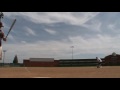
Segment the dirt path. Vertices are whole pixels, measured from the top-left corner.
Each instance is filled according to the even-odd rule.
[[[0,67],[0,78],[120,78],[120,66],[105,66],[101,68],[91,67]]]

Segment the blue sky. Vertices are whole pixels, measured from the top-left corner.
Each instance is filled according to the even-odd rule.
[[[115,51],[118,55],[120,52],[120,40],[119,42],[120,36],[120,13],[118,12],[3,12],[4,14],[4,19],[2,19],[4,26],[3,31],[4,29],[5,35],[6,35],[14,19],[18,19],[17,20],[14,26],[7,39],[7,43],[3,41],[3,50],[7,50],[6,54],[5,55],[5,62],[9,63],[13,61],[15,55],[17,54],[20,63],[23,62],[23,59],[36,58],[55,58],[56,60],[61,59],[71,59],[72,57],[72,49],[73,49],[73,57],[74,59],[83,58],[94,58],[97,56],[101,58],[103,58],[107,55],[111,54]],[[70,48],[72,47],[70,46],[74,46],[74,48]]]

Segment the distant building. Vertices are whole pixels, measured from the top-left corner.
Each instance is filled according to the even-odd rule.
[[[27,60],[28,59],[24,59],[23,61],[23,65],[27,67],[49,67],[64,66],[96,66],[97,64],[96,55],[95,58],[91,59],[66,59],[54,60],[54,58],[31,58]],[[107,66],[116,65],[120,65],[120,55],[115,53],[114,51],[111,55],[106,56],[103,58],[101,58],[103,61],[102,65],[105,66],[103,65]]]
[[[120,55],[115,53],[114,51],[111,55],[109,55],[104,58],[104,62],[103,65],[120,65]]]
[[[64,66],[93,66],[97,64],[97,63],[96,59],[66,59],[54,60],[54,58],[31,58],[27,60],[25,59],[24,58],[23,64],[24,66],[29,67],[49,67]]]
[[[54,60],[54,58],[31,58],[28,60],[23,60],[23,65],[29,67],[53,67],[58,66],[58,60]]]

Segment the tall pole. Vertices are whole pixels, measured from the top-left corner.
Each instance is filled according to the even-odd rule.
[[[6,50],[3,50],[4,54],[3,61],[3,66],[4,66],[5,54]]]
[[[74,46],[71,46],[72,50],[72,61],[73,59],[73,50]]]

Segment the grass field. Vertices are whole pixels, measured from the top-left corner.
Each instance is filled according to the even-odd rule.
[[[103,66],[102,68],[90,67],[0,67],[0,78],[120,78],[120,66]]]

